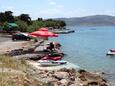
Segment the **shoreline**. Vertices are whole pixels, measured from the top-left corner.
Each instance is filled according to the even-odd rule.
[[[54,86],[64,86],[62,85],[69,86],[81,86],[85,85],[92,84],[92,83],[97,85],[98,83],[98,85],[101,84],[107,84],[106,80],[104,79],[103,79],[102,75],[94,73],[92,73],[85,71],[84,72],[83,70],[79,73],[75,71],[79,71],[74,68],[67,68],[63,67],[58,69],[59,70],[48,70],[47,68],[37,69],[37,67],[35,67],[39,65],[35,65],[33,63],[29,64],[28,64],[28,60],[27,59],[27,64],[31,66],[32,66],[32,69],[29,69],[32,71],[26,71],[30,74],[34,75],[34,78],[36,78],[43,81],[43,82],[48,83],[49,83],[49,82],[54,84]],[[27,48],[31,46],[31,44],[34,44],[32,43],[27,44],[29,43],[26,41],[27,42],[23,41],[25,42],[19,41],[20,42],[4,41],[6,42],[2,42],[1,45],[5,45],[0,47],[1,48],[6,48],[4,47],[8,48],[10,52],[10,50],[11,50],[19,48],[19,49],[26,46]],[[99,78],[96,80],[92,78],[97,77]],[[7,52],[8,50],[2,49],[5,52]],[[62,75],[60,74],[64,75],[63,77],[59,75]],[[8,46],[9,44],[10,48],[9,49]],[[106,85],[104,86],[108,86],[110,85]],[[70,62],[69,67],[71,64]],[[54,69],[56,69],[55,66]],[[18,47],[16,46],[19,45]],[[35,72],[30,72],[33,71]],[[40,77],[37,76],[39,75]],[[67,85],[70,84],[72,85]],[[14,46],[15,44],[15,48]],[[49,69],[51,69],[50,67]],[[41,74],[42,72],[42,76]]]
[[[44,82],[45,83],[49,83],[54,85],[52,86],[91,86],[89,85],[94,86],[92,85],[97,86],[110,86],[106,80],[106,78],[105,80],[102,76],[104,75],[102,73],[98,73],[88,72],[84,70],[80,69],[70,68],[64,68],[56,69],[54,68],[53,70],[49,68],[48,70],[46,66],[46,68],[35,67],[38,66],[40,65],[38,65],[34,66],[34,64],[30,64],[29,62],[28,66],[29,64],[32,68],[31,72],[28,73],[32,74],[33,77],[35,77],[40,80]]]

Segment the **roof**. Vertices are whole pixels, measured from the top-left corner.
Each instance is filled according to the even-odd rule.
[[[13,27],[17,27],[19,26],[15,23],[8,23],[9,26]]]

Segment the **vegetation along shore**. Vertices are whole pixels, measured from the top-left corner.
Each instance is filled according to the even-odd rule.
[[[14,30],[18,30],[22,32],[29,32],[36,31],[38,28],[43,27],[52,27],[56,29],[59,29],[64,27],[65,25],[66,27],[66,23],[64,21],[51,19],[47,19],[39,18],[39,16],[37,20],[32,20],[30,16],[28,15],[30,14],[21,14],[18,16],[13,16],[13,12],[11,11],[6,11],[4,12],[0,12],[0,28],[1,30],[10,31],[8,30],[12,31],[12,28]],[[16,25],[14,24],[10,24],[12,23],[16,23]]]

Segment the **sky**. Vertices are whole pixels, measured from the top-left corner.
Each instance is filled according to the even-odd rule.
[[[29,16],[33,19],[37,19],[38,17],[47,18],[59,18],[68,17],[66,18],[73,17],[80,17],[92,15],[110,15],[115,16],[115,0],[0,0],[0,12],[9,11],[9,10],[12,11],[14,16],[17,16],[23,13],[28,14],[29,14]]]

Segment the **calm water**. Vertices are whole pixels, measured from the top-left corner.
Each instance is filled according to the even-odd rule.
[[[64,59],[75,64],[81,66],[79,67],[83,68],[87,70],[94,71],[103,71],[108,72],[115,73],[115,57],[112,57],[106,56],[107,51],[110,49],[115,49],[115,27],[68,27],[69,29],[73,29],[77,32],[69,34],[64,34],[58,36],[60,37],[55,38],[51,38],[51,40],[54,40],[61,43],[62,45],[62,49],[67,55]]]

